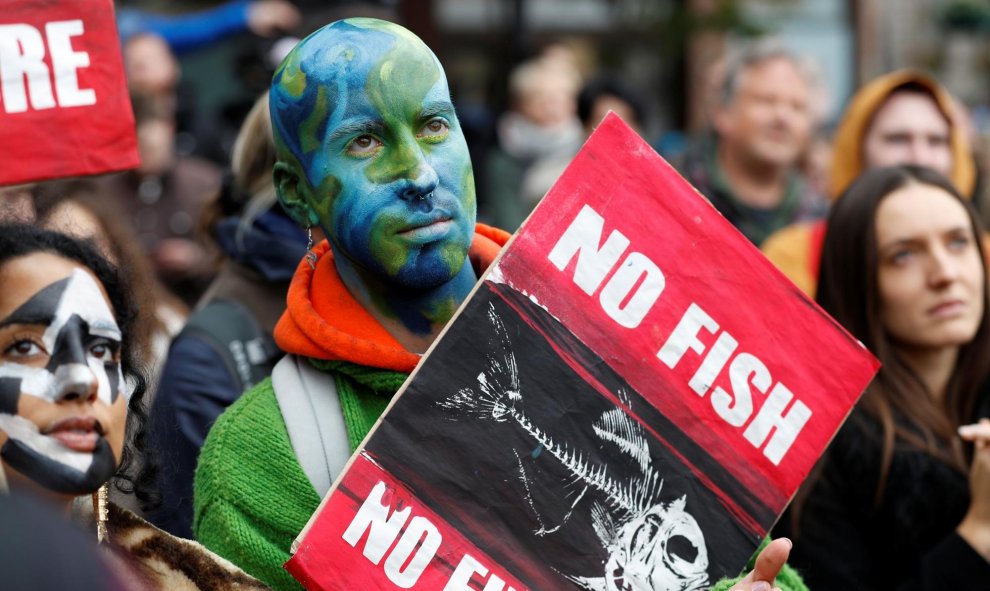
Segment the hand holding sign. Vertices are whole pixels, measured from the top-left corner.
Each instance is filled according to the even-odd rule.
[[[970,476],[971,502],[967,515],[958,528],[959,534],[978,552],[990,562],[990,419],[985,418],[978,423],[959,427],[959,434],[965,440],[974,443],[974,454]]]
[[[758,555],[754,569],[747,574],[744,578],[731,587],[728,591],[771,591],[775,579],[787,561],[792,544],[788,539],[782,538],[770,542]]]

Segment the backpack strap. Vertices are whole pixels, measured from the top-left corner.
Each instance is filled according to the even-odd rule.
[[[269,375],[275,364],[282,354],[271,336],[263,331],[251,313],[240,303],[230,299],[215,298],[191,316],[178,336],[192,336],[200,339],[210,345],[223,360],[229,373],[238,380],[241,392],[246,390]]]

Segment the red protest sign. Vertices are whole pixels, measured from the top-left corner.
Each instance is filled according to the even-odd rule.
[[[310,589],[379,589],[494,590],[553,589],[704,589],[723,576],[737,574],[796,491],[878,368],[877,360],[794,286],[630,129],[612,114],[603,122],[487,274],[410,379],[299,538],[297,551],[286,567]]]
[[[70,176],[89,175],[135,167],[139,163],[132,112],[126,86],[111,0],[53,0],[42,2],[15,0],[5,3],[0,18],[0,145],[4,148],[5,160],[0,170],[0,185],[12,184]]]
[[[442,589],[453,583],[452,589],[465,589],[476,572],[517,590],[526,587],[504,572],[498,572],[496,563],[414,495],[367,456],[359,455],[354,460],[344,479],[338,485],[339,494],[331,498],[327,511],[328,519],[318,522],[297,553],[310,556],[310,560],[289,563],[287,567],[303,584],[312,588],[326,588],[326,573],[340,572],[341,557],[354,553],[354,546],[361,546],[364,560],[350,560],[345,581],[373,581],[384,577],[401,588],[419,590]],[[384,517],[389,527],[370,527],[380,523]]]

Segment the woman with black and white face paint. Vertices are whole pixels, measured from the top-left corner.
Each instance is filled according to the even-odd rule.
[[[81,259],[50,249],[0,256],[0,380],[0,458],[11,485],[17,489],[35,487],[66,497],[93,493],[111,478],[121,460],[128,399],[121,364],[122,332],[107,294],[96,274]]]
[[[122,383],[119,359],[121,335],[105,295],[92,274],[79,265],[52,254],[38,252],[11,261],[0,270],[0,279],[6,287],[0,295],[0,424],[9,437],[0,449],[2,460],[16,472],[57,493],[76,495],[91,493],[111,477],[120,458],[127,399],[120,395]]]
[[[134,313],[126,280],[89,245],[64,235],[27,226],[0,224],[0,460],[10,492],[50,498],[69,510],[73,497],[95,493],[114,478],[131,482],[121,490],[133,489],[143,503],[154,497],[143,491],[154,471],[153,462],[143,461],[141,475],[126,474],[134,444],[125,445],[125,425],[140,434],[128,441],[142,442],[144,382],[134,360],[132,325]],[[129,588],[154,589],[263,589],[267,588],[197,544],[159,531],[125,509],[100,501],[96,516],[97,530],[114,549],[115,562]]]

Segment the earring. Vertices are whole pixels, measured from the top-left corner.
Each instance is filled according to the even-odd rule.
[[[317,260],[317,255],[312,250],[314,243],[312,235],[312,230],[311,226],[307,226],[306,230],[307,234],[307,241],[305,258],[311,268],[315,270],[315,264]]]
[[[107,504],[108,502],[107,497],[108,491],[107,486],[105,483],[92,495],[93,509],[96,520],[98,543],[102,543],[107,540],[108,535],[107,530],[108,508]]]

